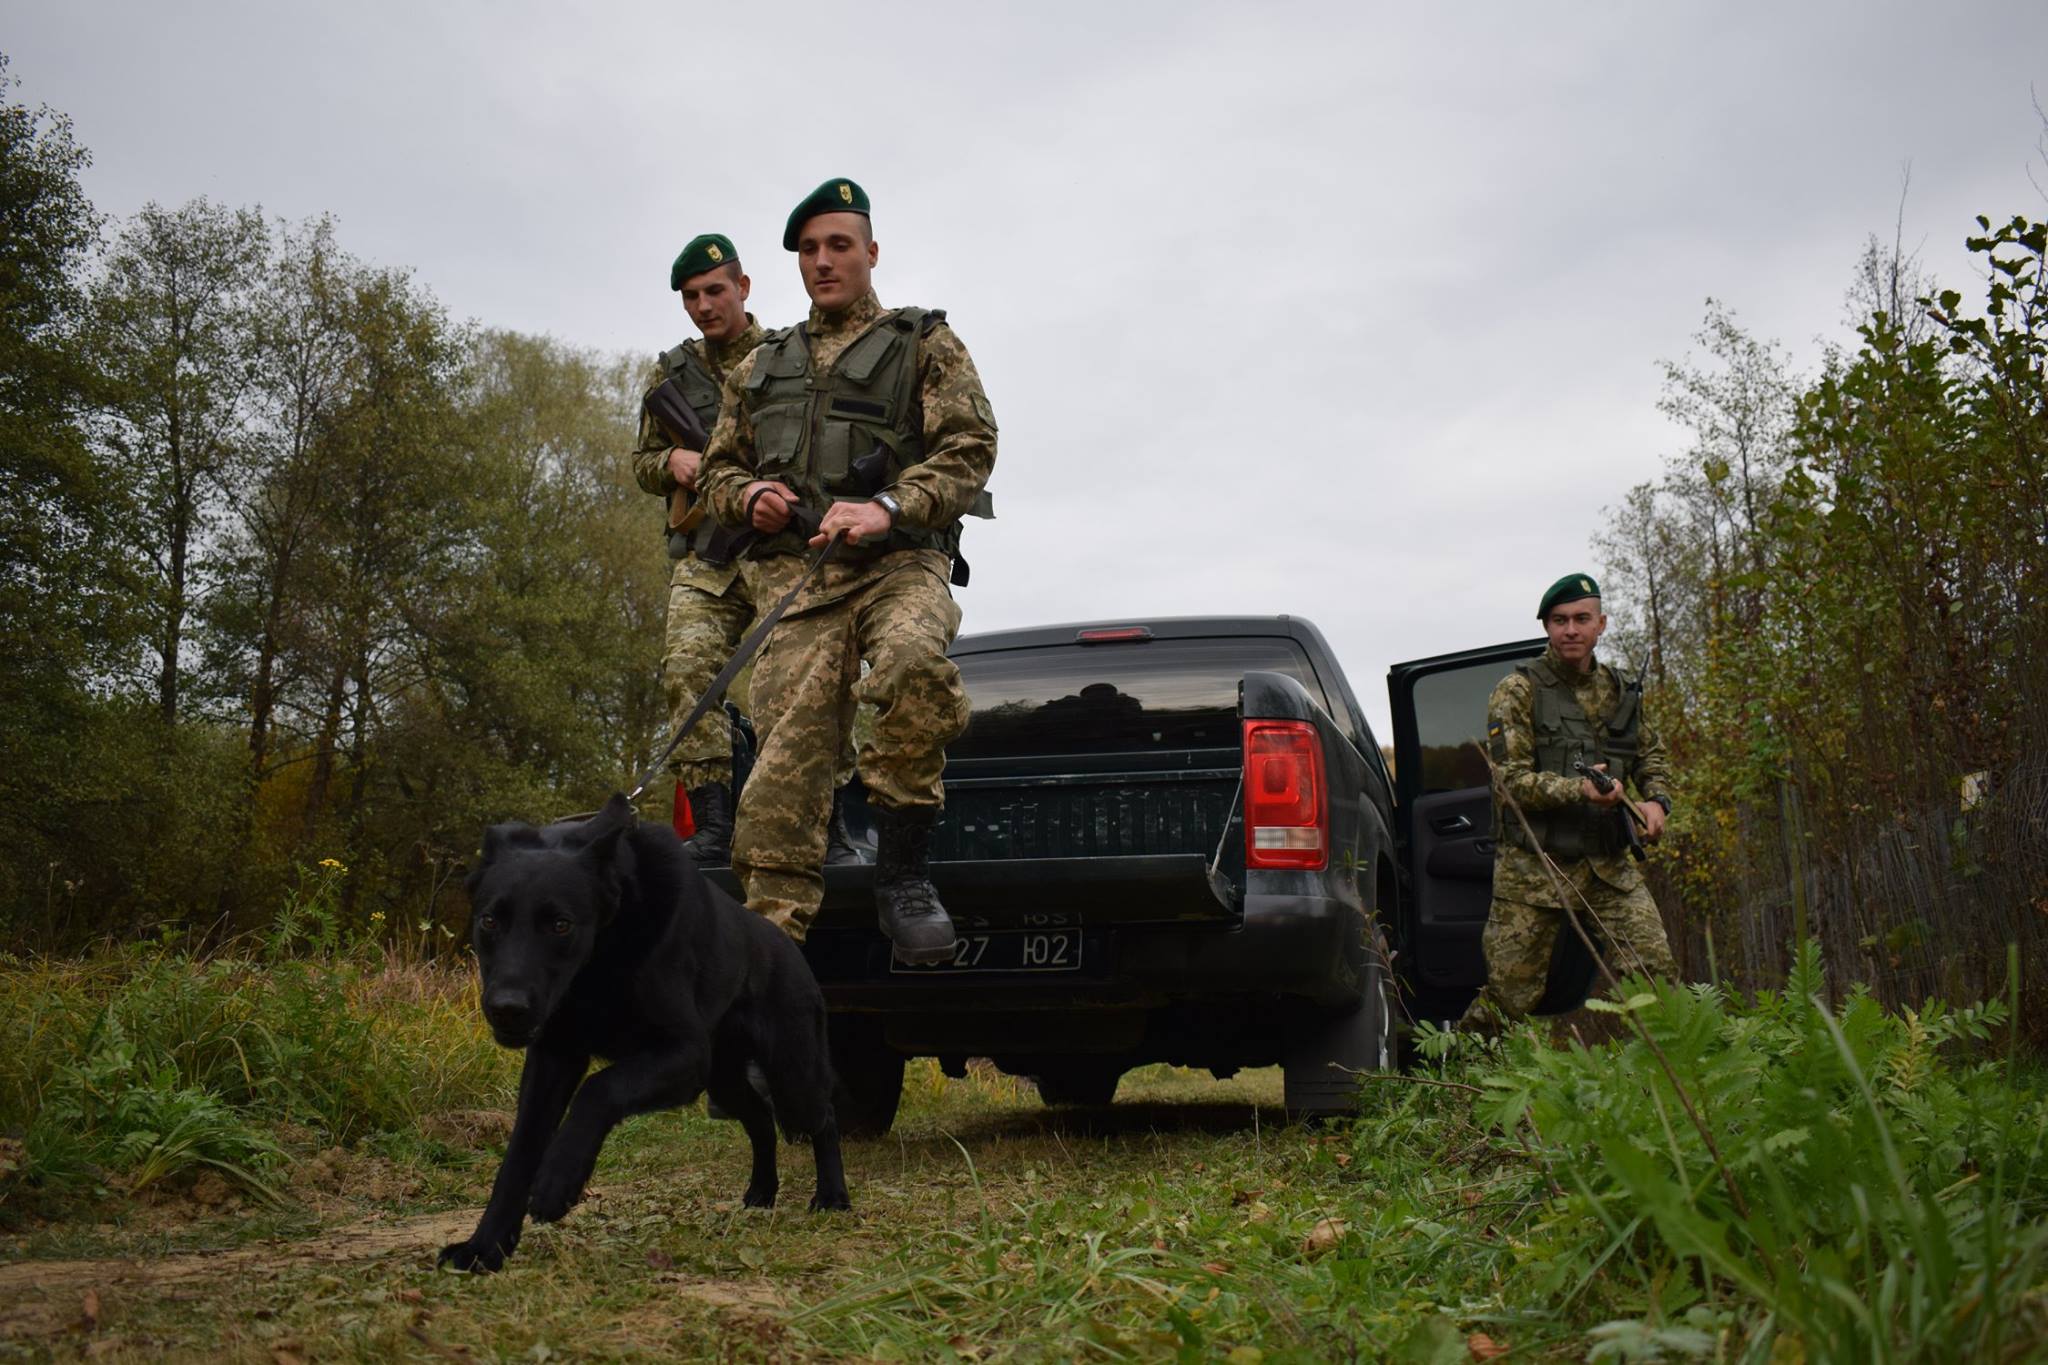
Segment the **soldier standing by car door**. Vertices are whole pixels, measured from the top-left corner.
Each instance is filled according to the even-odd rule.
[[[1543,655],[1517,667],[1494,688],[1488,703],[1488,744],[1497,786],[1494,817],[1497,842],[1490,909],[1483,942],[1489,978],[1479,1000],[1490,999],[1510,1018],[1523,1018],[1542,1000],[1557,934],[1570,931],[1565,911],[1592,908],[1587,930],[1599,939],[1616,976],[1638,971],[1673,978],[1676,968],[1659,912],[1636,864],[1630,860],[1622,827],[1624,786],[1632,782],[1641,796],[1642,840],[1656,841],[1671,807],[1669,763],[1663,744],[1643,713],[1641,685],[1594,656],[1606,623],[1596,582],[1586,574],[1560,578],[1543,595],[1538,611],[1550,644]],[[1604,792],[1574,767],[1581,762],[1619,779]],[[1557,864],[1568,887],[1560,889],[1534,851],[1538,842]],[[1503,789],[1519,807],[1528,824],[1498,795]]]
[[[841,531],[845,541],[798,596],[755,660],[750,708],[761,733],[760,755],[741,802],[733,862],[750,907],[802,940],[821,903],[833,756],[849,732],[857,702],[873,703],[876,720],[858,756],[878,831],[876,888],[878,921],[903,962],[941,962],[952,955],[956,933],[927,876],[931,835],[943,801],[944,750],[966,727],[970,706],[948,650],[961,618],[947,584],[966,582],[959,550],[960,518],[990,512],[985,491],[996,457],[997,425],[970,356],[938,310],[882,307],[870,286],[878,255],[866,194],[851,180],[835,178],[804,198],[788,219],[783,246],[795,253],[812,307],[807,322],[761,346],[730,374],[700,477],[700,492],[721,522],[761,534],[753,550],[757,601],[773,602],[799,582],[811,553]],[[792,525],[793,504],[823,515],[819,534],[808,539]]]
[[[643,409],[633,466],[640,487],[667,500],[666,540],[673,565],[666,619],[663,677],[671,725],[680,725],[703,690],[737,646],[754,618],[754,598],[730,534],[705,512],[696,493],[703,452],[679,447]],[[661,354],[655,383],[673,379],[707,432],[717,423],[724,379],[765,338],[781,335],[765,331],[745,307],[752,286],[729,237],[707,233],[691,240],[671,265],[670,283],[701,335]],[[733,835],[733,734],[728,716],[715,710],[697,724],[669,759],[679,805],[685,803],[696,828],[687,845],[703,866],[728,863]],[[850,741],[838,767],[827,862],[859,862],[843,816],[843,785],[852,772]]]

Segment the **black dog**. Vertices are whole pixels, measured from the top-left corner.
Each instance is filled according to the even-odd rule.
[[[688,1104],[704,1091],[744,1126],[753,1151],[746,1206],[772,1207],[778,1191],[775,1128],[812,1142],[818,1174],[812,1209],[850,1208],[835,1125],[824,1000],[801,952],[784,934],[706,882],[670,828],[637,822],[624,796],[615,796],[596,817],[541,827],[505,823],[487,831],[481,863],[469,877],[473,945],[480,968],[483,1012],[499,1044],[527,1050],[514,1125],[486,1210],[469,1240],[444,1247],[439,1263],[465,1270],[497,1270],[519,1242],[524,1215],[557,1221],[580,1199],[607,1133],[629,1115]],[[751,1061],[766,1078],[769,1100],[747,1078]],[[583,1082],[593,1055],[613,1063]]]

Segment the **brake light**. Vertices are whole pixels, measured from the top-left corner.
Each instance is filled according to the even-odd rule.
[[[1244,818],[1247,868],[1318,870],[1328,865],[1327,804],[1325,797],[1320,737],[1312,723],[1298,721],[1244,720],[1243,725],[1244,781]]]
[[[1149,628],[1142,626],[1125,626],[1127,627],[1083,629],[1077,632],[1077,644],[1092,644],[1147,641],[1153,637]]]

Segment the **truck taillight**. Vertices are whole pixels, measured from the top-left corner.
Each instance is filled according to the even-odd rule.
[[[1244,781],[1244,816],[1247,868],[1318,870],[1328,865],[1327,806],[1323,775],[1320,737],[1312,724],[1298,721],[1244,720],[1243,725]]]

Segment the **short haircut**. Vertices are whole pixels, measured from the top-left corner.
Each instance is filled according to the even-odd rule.
[[[736,286],[743,274],[742,263],[737,259],[732,259],[690,277],[690,279],[699,279],[714,273],[721,273]],[[683,288],[689,287],[689,280],[684,280]]]

